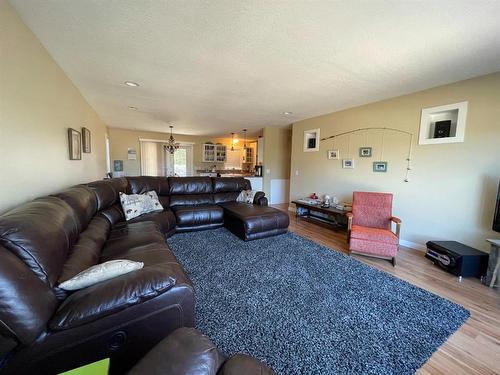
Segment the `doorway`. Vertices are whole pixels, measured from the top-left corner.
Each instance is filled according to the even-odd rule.
[[[176,176],[180,177],[191,176],[193,175],[193,146],[189,144],[181,144],[179,148],[172,154],[166,151],[165,153],[166,176]]]

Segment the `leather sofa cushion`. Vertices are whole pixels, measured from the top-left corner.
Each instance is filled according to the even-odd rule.
[[[117,193],[113,187],[109,180],[100,180],[98,181],[92,182],[86,185],[92,190],[93,190],[96,196],[98,205],[98,212],[109,207],[116,203],[118,197]]]
[[[126,178],[116,178],[112,179],[95,181],[86,185],[95,192],[97,198],[98,206],[98,211],[100,211],[110,207],[117,203],[119,198],[119,192],[128,192],[128,183]]]
[[[149,191],[155,191],[157,194],[160,202],[164,208],[169,207],[170,201],[169,196],[170,192],[170,188],[167,177],[140,176],[138,176],[140,177],[127,177],[129,184],[129,193],[136,194],[143,194]]]
[[[178,206],[193,205],[191,206],[200,205],[214,204],[213,196],[212,194],[198,194],[194,195],[174,195],[170,197],[170,207]]]
[[[159,228],[158,224],[150,221],[143,221],[145,222],[128,223],[124,223],[112,229],[108,239],[102,250],[101,256],[105,258],[113,257],[118,254],[122,253],[131,248],[155,243],[158,244],[165,244],[165,239]]]
[[[99,216],[101,216],[107,219],[109,223],[113,226],[116,224],[125,220],[125,216],[122,209],[120,204],[118,203],[117,203],[99,212]]]
[[[25,345],[31,344],[42,332],[57,306],[58,302],[52,290],[41,280],[16,256],[8,250],[0,246],[0,342],[10,338],[14,338]]]
[[[154,190],[158,196],[169,196],[170,187],[168,183],[168,178],[164,177],[142,176],[136,177],[127,177],[129,185],[129,192],[133,194],[143,194],[149,191]]]
[[[140,360],[128,373],[128,375],[176,375],[185,374],[216,375],[220,367],[224,360],[223,356],[207,336],[202,335],[192,328],[183,327],[176,330],[159,343]]]
[[[277,375],[272,369],[256,359],[248,355],[244,354],[236,354],[230,358],[224,363],[222,367],[218,373],[218,375]]]
[[[181,195],[204,194],[212,194],[212,182],[210,177],[169,177],[168,180],[170,187],[170,195]]]
[[[213,187],[213,193],[240,192],[243,190],[250,190],[251,186],[250,181],[244,178],[236,177],[218,177],[212,179]]]
[[[202,205],[200,206],[177,206],[173,208],[177,221],[177,225],[180,227],[190,227],[198,225],[210,224],[215,223],[223,223],[223,209],[216,205]]]
[[[145,267],[152,265],[163,263],[179,264],[177,260],[169,248],[167,244],[159,244],[153,243],[151,244],[141,245],[125,249],[121,252],[114,254],[102,257],[100,262],[106,262],[112,260],[125,259],[139,262],[143,262]]]
[[[97,211],[97,199],[95,193],[86,186],[81,185],[72,187],[54,195],[55,196],[63,200],[73,209],[78,220],[79,228],[80,232],[85,230],[88,224]]]
[[[227,192],[223,193],[218,193],[214,194],[214,203],[218,204],[231,202],[235,202],[238,197],[240,193],[238,192]],[[260,191],[256,192],[254,197],[253,204],[260,205],[268,205],[266,204],[262,204],[262,199],[265,198],[265,194],[266,193]]]
[[[127,223],[132,223],[146,221],[151,221],[157,223],[161,229],[162,233],[167,234],[171,233],[175,229],[176,225],[176,221],[175,216],[169,208],[161,212],[154,212],[141,215],[133,219],[128,221]]]
[[[214,203],[218,204],[220,203],[235,202],[240,193],[241,192],[224,192],[222,193],[215,193],[214,196]]]
[[[77,220],[74,211],[67,203],[56,197],[44,197],[21,205],[0,217],[0,243],[24,261],[40,279],[46,282],[53,287],[61,272],[69,250],[76,241],[79,234]]]
[[[118,196],[118,193],[121,192],[125,193],[127,192],[129,188],[128,179],[124,177],[119,177],[121,178],[114,178],[106,180],[104,181],[108,181],[112,185]]]
[[[70,279],[79,273],[88,268],[97,264],[101,255],[101,251],[108,237],[110,230],[110,225],[108,221],[102,217],[96,216],[90,223],[85,231],[81,233],[77,242],[70,251],[68,258],[63,266],[63,270],[58,280],[59,284]]]
[[[79,326],[118,312],[130,306],[136,305],[160,295],[174,286],[176,282],[174,266],[170,264],[157,264],[157,265],[145,267],[141,269],[82,289],[70,295],[60,306],[49,323],[49,327],[54,330],[62,330]]]

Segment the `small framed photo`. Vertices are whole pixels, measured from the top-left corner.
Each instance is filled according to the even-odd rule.
[[[372,147],[363,147],[359,148],[359,156],[362,157],[372,157]]]
[[[70,128],[69,127],[68,132],[69,157],[70,160],[81,160],[82,156],[82,144],[81,133],[74,129]]]
[[[352,159],[343,159],[342,162],[342,168],[347,169],[353,169],[354,167],[354,160]]]
[[[328,150],[327,153],[328,159],[339,159],[339,150]]]
[[[82,127],[82,138],[83,152],[86,153],[91,153],[91,133],[89,129],[84,127]]]
[[[386,161],[375,161],[377,162],[373,162],[373,172],[387,172],[388,164]]]

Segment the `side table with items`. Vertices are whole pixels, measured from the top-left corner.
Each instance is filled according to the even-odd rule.
[[[323,206],[318,202],[316,203],[312,200],[299,200],[291,201],[296,207],[296,218],[303,217],[309,218],[326,223],[337,229],[347,229],[347,221],[346,214],[350,210],[342,210],[332,206]]]

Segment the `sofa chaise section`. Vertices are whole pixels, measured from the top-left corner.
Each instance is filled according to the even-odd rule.
[[[112,373],[123,373],[161,339],[177,328],[194,325],[194,292],[190,281],[168,247],[159,224],[149,221],[118,225],[117,190],[121,189],[123,181],[96,182],[98,191],[82,186],[73,187],[56,195],[37,199],[20,206],[0,216],[0,374],[57,373],[107,357],[111,358]],[[112,259],[128,259],[144,262],[144,268],[74,292],[64,292],[57,285],[90,266]]]

